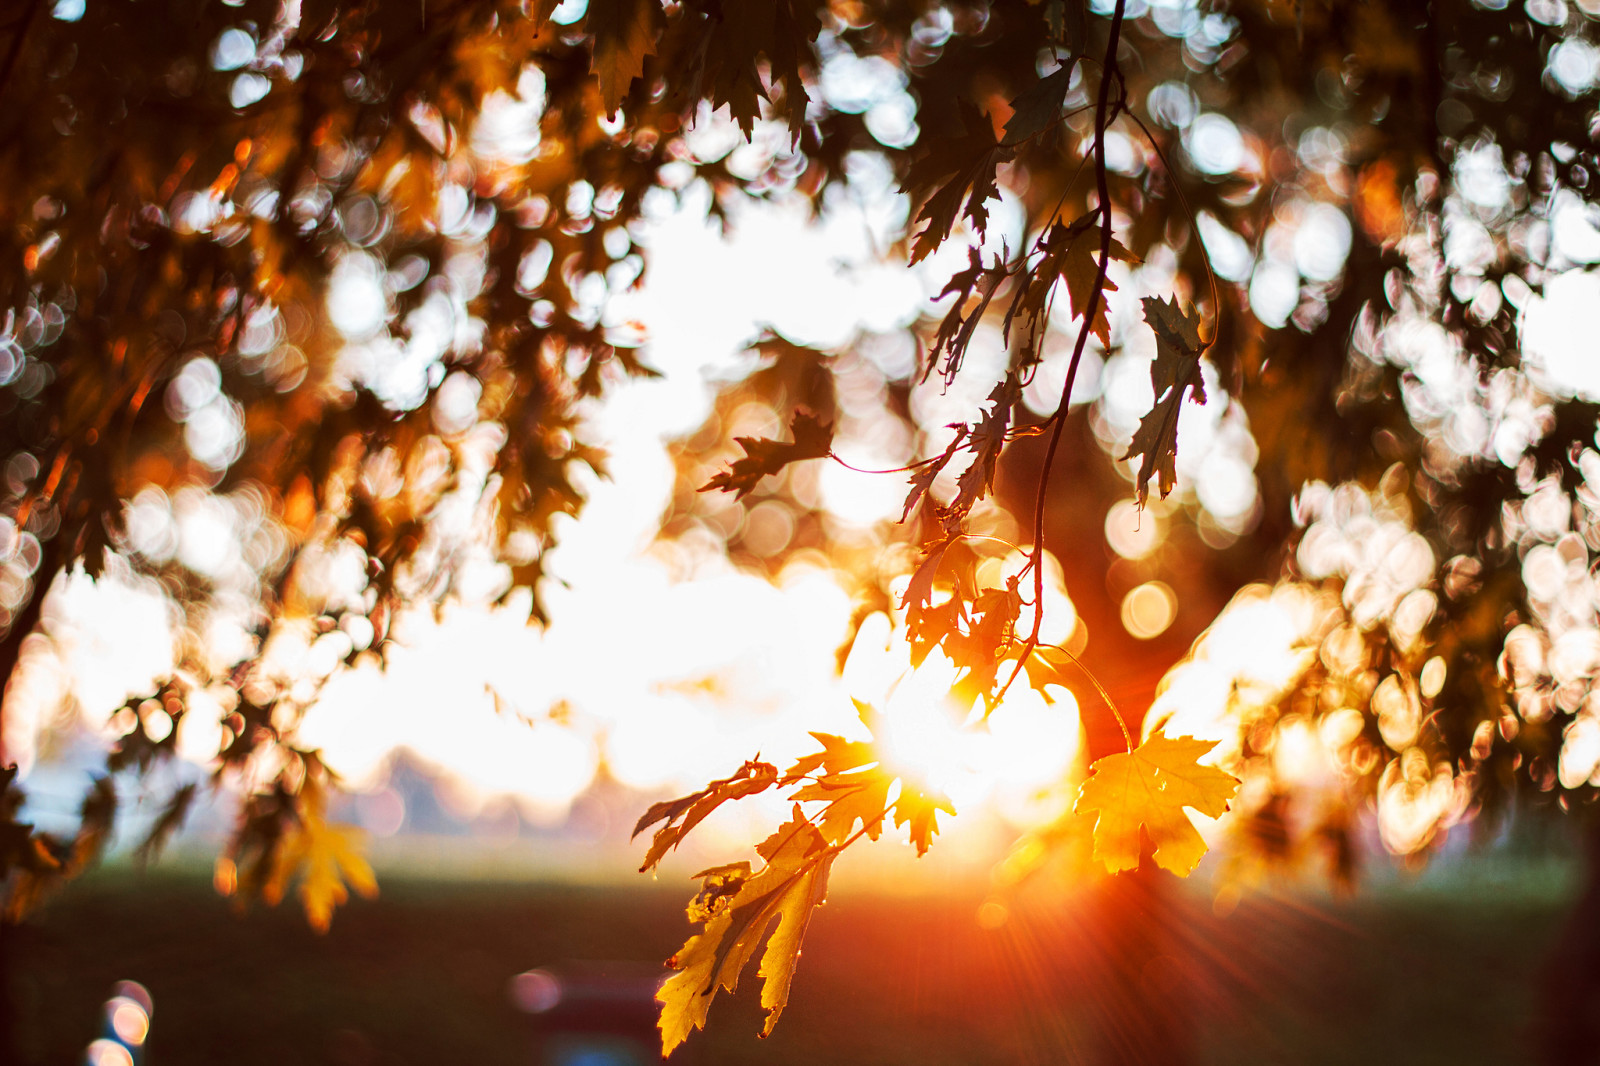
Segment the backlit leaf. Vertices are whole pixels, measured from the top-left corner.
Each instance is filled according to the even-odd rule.
[[[645,57],[654,53],[661,8],[657,0],[589,0],[585,26],[594,38],[590,69],[599,78],[602,107],[607,116],[614,116],[632,81],[643,73]]]
[[[315,805],[302,808],[298,824],[287,832],[279,847],[273,872],[261,889],[262,899],[269,904],[276,904],[283,896],[290,882],[298,876],[300,897],[310,925],[319,932],[327,932],[334,909],[348,900],[347,886],[368,899],[378,894],[374,872],[358,848],[362,832],[352,827],[326,822]]]
[[[794,440],[788,443],[765,438],[737,437],[736,441],[747,454],[732,463],[730,469],[714,476],[700,491],[720,490],[735,492],[737,499],[751,492],[763,477],[777,473],[790,463],[810,459],[823,458],[830,454],[833,430],[831,424],[825,424],[808,412],[797,411],[792,419],[790,430]]]
[[[1014,112],[1005,124],[1002,144],[1009,146],[1018,144],[1048,128],[1060,117],[1063,101],[1069,86],[1074,63],[1068,62],[1036,83],[1010,102]]]
[[[1191,808],[1214,818],[1228,810],[1228,801],[1239,787],[1239,780],[1222,770],[1197,762],[1216,742],[1187,737],[1168,738],[1158,730],[1131,752],[1109,755],[1094,762],[1090,776],[1081,787],[1075,810],[1081,813],[1098,812],[1094,830],[1094,855],[1113,873],[1138,867],[1141,850],[1141,826],[1154,844],[1154,861],[1161,867],[1179,876],[1189,876],[1208,849],[1183,808]]]
[[[906,521],[915,507],[929,492],[935,479],[949,462],[967,436],[968,427],[962,423],[953,427],[956,431],[954,438],[941,455],[917,468],[908,479],[911,487],[906,499],[901,520]]]
[[[962,129],[959,134],[934,140],[909,170],[901,188],[923,203],[915,221],[928,223],[916,236],[911,257],[912,264],[927,256],[948,237],[965,203],[965,215],[979,232],[985,231],[988,218],[986,199],[997,196],[996,167],[1011,158],[1012,150],[997,141],[990,118],[969,101],[961,100],[958,105]]]
[[[675,848],[685,834],[723,803],[761,792],[778,781],[776,766],[756,760],[747,760],[735,774],[713,782],[704,789],[677,799],[653,804],[635,825],[632,837],[636,837],[647,828],[660,820],[666,822],[654,835],[640,872],[645,872],[657,865],[669,850]]]
[[[745,876],[739,863],[705,872],[707,885],[716,883],[715,893],[736,883],[737,889],[727,903],[705,910],[711,915],[702,932],[691,938],[667,964],[677,972],[662,985],[655,998],[663,1005],[659,1022],[664,1056],[671,1053],[695,1029],[704,1028],[711,1001],[719,989],[736,990],[738,978],[775,918],[779,924],[768,943],[757,974],[765,981],[760,1002],[767,1012],[761,1035],[769,1034],[784,1009],[803,937],[812,911],[825,897],[828,876],[836,853],[795,806],[790,820],[757,848],[766,865],[752,876]]]
[[[1149,478],[1157,476],[1160,495],[1165,498],[1175,485],[1177,436],[1180,406],[1186,392],[1190,392],[1194,402],[1204,404],[1206,396],[1199,360],[1203,347],[1199,334],[1199,319],[1192,314],[1180,311],[1175,302],[1146,297],[1143,302],[1146,319],[1156,336],[1156,355],[1150,370],[1155,399],[1153,409],[1144,416],[1123,459],[1138,455],[1142,457],[1136,481],[1139,504],[1143,505],[1147,499]]]

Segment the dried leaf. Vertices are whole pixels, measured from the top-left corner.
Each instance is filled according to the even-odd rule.
[[[723,803],[759,793],[778,782],[778,771],[772,764],[748,759],[734,775],[713,782],[704,789],[678,799],[654,803],[635,825],[631,839],[658,821],[666,822],[654,835],[640,872],[645,872],[658,864],[668,851],[676,847],[684,835]]]
[[[998,164],[1010,159],[1013,151],[997,142],[990,118],[967,100],[957,102],[963,129],[957,136],[932,139],[926,151],[910,168],[900,190],[924,203],[915,221],[928,223],[915,239],[910,260],[913,264],[924,258],[948,237],[965,203],[965,215],[979,232],[985,231],[988,218],[987,199],[998,195],[995,176]]]
[[[943,453],[932,461],[924,464],[913,471],[909,481],[911,488],[905,502],[901,522],[905,522],[917,504],[931,489],[933,483],[939,474],[949,462],[967,436],[968,427],[963,424],[956,424],[950,427],[956,431],[954,437]]]
[[[1014,112],[1004,127],[1003,145],[1014,146],[1036,135],[1049,127],[1059,119],[1064,98],[1070,84],[1074,60],[1062,65],[1055,71],[1038,81],[1010,102]]]
[[[1113,873],[1138,867],[1141,852],[1140,829],[1142,825],[1154,846],[1155,863],[1178,876],[1189,876],[1208,849],[1183,809],[1189,806],[1213,818],[1223,814],[1240,781],[1220,769],[1199,764],[1198,759],[1213,748],[1216,743],[1185,736],[1170,739],[1158,730],[1131,752],[1111,755],[1096,761],[1080,790],[1076,808],[1077,812],[1099,812],[1094,831],[1094,855]]]
[[[590,71],[599,77],[602,109],[608,117],[614,116],[632,81],[643,73],[645,57],[654,53],[662,12],[658,0],[589,0],[585,28],[593,37]]]
[[[1154,407],[1143,418],[1123,459],[1142,456],[1136,481],[1139,505],[1143,507],[1148,495],[1148,480],[1157,476],[1160,494],[1164,499],[1176,484],[1176,440],[1181,402],[1186,392],[1191,392],[1195,403],[1205,403],[1206,397],[1199,359],[1203,347],[1200,340],[1198,318],[1177,308],[1175,303],[1147,297],[1143,301],[1145,315],[1156,335],[1156,356],[1151,365],[1151,378],[1155,393]]]
[[[958,493],[950,508],[955,514],[965,515],[985,495],[992,491],[995,472],[999,456],[1005,443],[1013,409],[1020,395],[1020,384],[1014,374],[1008,374],[992,391],[987,400],[990,405],[971,434],[968,446],[976,453],[973,462],[958,480]]]
[[[776,474],[791,462],[827,457],[830,453],[833,432],[831,424],[825,424],[808,412],[796,411],[791,422],[790,432],[794,439],[791,444],[765,438],[735,437],[747,455],[732,463],[729,470],[717,474],[699,490],[703,492],[715,489],[735,492],[738,499],[751,492],[764,476]]]
[[[942,352],[946,354],[941,372],[947,386],[953,383],[974,333],[1001,282],[1008,276],[1004,255],[997,256],[992,266],[984,267],[978,249],[969,247],[969,268],[955,273],[936,299],[955,293],[957,297],[936,332],[922,380],[927,381]],[[975,293],[980,301],[968,313],[966,304]]]

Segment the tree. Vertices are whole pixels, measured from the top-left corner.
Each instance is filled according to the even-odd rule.
[[[225,656],[197,641],[163,689],[134,704],[112,768],[162,759],[194,685],[223,685],[236,701],[218,770],[247,782],[230,858],[242,894],[281,895],[297,868],[313,921],[369,873],[322,818],[329,774],[294,731],[317,689],[264,671],[263,650],[283,631],[331,635],[345,658],[384,648],[396,604],[460,594],[468,563],[492,554],[506,564],[497,592],[538,585],[552,518],[582,505],[577,467],[603,468],[578,412],[622,375],[650,373],[639,333],[608,313],[608,295],[637,283],[648,261],[629,235],[651,199],[703,181],[718,213],[743,200],[806,201],[821,217],[887,167],[915,212],[889,258],[949,267],[939,307],[920,327],[915,368],[872,361],[867,337],[848,351],[818,352],[772,334],[724,404],[768,403],[788,433],[748,438],[725,471],[686,448],[673,522],[694,522],[726,492],[783,507],[800,532],[788,548],[822,548],[856,578],[862,617],[892,615],[916,665],[936,654],[954,666],[956,698],[986,715],[1015,684],[1082,693],[1095,769],[1078,801],[1108,868],[1192,869],[1201,852],[1183,807],[1219,814],[1241,779],[1235,836],[1281,862],[1327,846],[1337,876],[1350,876],[1351,824],[1369,801],[1392,851],[1420,855],[1468,813],[1495,814],[1519,791],[1584,807],[1600,762],[1591,688],[1600,650],[1588,565],[1598,533],[1597,384],[1582,362],[1583,299],[1593,289],[1594,95],[1600,76],[1590,4],[1092,3],[1057,0],[932,4],[611,0],[209,4],[150,0],[32,1],[8,23],[0,73],[0,283],[7,315],[0,354],[0,433],[9,476],[0,505],[0,675],[11,677],[56,574],[124,568],[158,577],[195,622],[250,602],[246,650]],[[807,918],[839,850],[892,819],[926,848],[943,802],[858,740],[819,735],[820,753],[785,771],[754,759],[701,793],[647,811],[651,865],[714,804],[769,788],[793,788],[796,815],[747,862],[707,871],[692,911],[706,923],[664,991],[666,1045],[680,1042],[780,918],[761,965],[770,1025],[780,1012]],[[796,484],[795,465],[831,461],[875,425],[896,425],[911,483],[901,526],[843,538]],[[110,786],[96,786],[75,842],[32,833],[8,776],[0,860],[13,911],[91,858],[116,809]],[[134,519],[200,498],[232,510],[251,537],[247,580],[197,569]],[[697,156],[685,131],[724,120],[753,151]],[[921,398],[940,385],[983,398],[953,421]],[[1070,591],[1087,626],[1056,635],[1046,606]],[[1283,753],[1304,740],[1334,769],[1316,784]],[[920,550],[901,573],[876,567],[877,548],[910,539]],[[879,407],[842,402],[847,372],[872,377]],[[1137,511],[1167,534],[1155,555],[1128,540]],[[365,583],[343,590],[323,578],[332,559],[357,560]],[[193,792],[178,793],[149,848],[176,829]],[[1250,657],[1263,631],[1280,646],[1282,670]],[[772,562],[735,536],[729,551],[755,569]],[[1161,781],[1145,810],[1128,799]]]

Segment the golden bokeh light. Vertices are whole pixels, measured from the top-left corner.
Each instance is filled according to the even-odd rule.
[[[1123,626],[1132,637],[1143,640],[1153,639],[1167,630],[1175,619],[1177,610],[1176,596],[1172,589],[1163,582],[1151,581],[1137,586],[1126,594],[1121,603],[1121,618]]]

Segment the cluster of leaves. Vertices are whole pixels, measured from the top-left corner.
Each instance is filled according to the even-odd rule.
[[[962,669],[961,693],[992,708],[1022,672],[1038,687],[1062,676],[1039,643],[1045,543],[1086,513],[1095,537],[1105,498],[1050,491],[1053,466],[1093,440],[1068,407],[1089,342],[1109,352],[1128,327],[1108,314],[1112,262],[1174,259],[1176,293],[1210,293],[1198,311],[1148,297],[1143,316],[1156,335],[1152,407],[1125,446],[1139,500],[1175,491],[1181,404],[1205,399],[1202,357],[1212,362],[1254,434],[1262,518],[1192,600],[1215,604],[1242,581],[1275,577],[1294,530],[1290,502],[1306,481],[1373,483],[1397,461],[1417,471],[1406,498],[1437,557],[1494,571],[1518,558],[1499,521],[1544,478],[1577,492],[1596,410],[1572,397],[1542,397],[1542,436],[1520,456],[1440,456],[1407,406],[1412,384],[1373,339],[1402,308],[1443,324],[1476,370],[1520,374],[1515,292],[1539,291],[1549,257],[1524,231],[1561,195],[1591,206],[1600,192],[1588,112],[1549,69],[1555,47],[1591,34],[1567,5],[1493,7],[1456,0],[1415,12],[1350,0],[1290,6],[1258,0],[1152,12],[1125,35],[1123,3],[1101,18],[1077,1],[920,4],[593,0],[573,24],[556,26],[554,0],[312,0],[220,6],[193,0],[103,0],[68,22],[34,0],[0,34],[0,360],[0,679],[9,679],[56,573],[120,566],[154,577],[196,613],[218,592],[215,579],[140,547],[124,519],[132,498],[196,489],[260,501],[260,524],[286,544],[259,567],[257,649],[288,621],[327,632],[360,615],[380,653],[396,606],[450,594],[466,547],[439,532],[445,497],[462,492],[489,522],[512,587],[536,587],[553,516],[581,506],[579,467],[600,467],[576,408],[620,375],[645,372],[626,324],[608,322],[594,294],[633,285],[644,265],[628,234],[652,190],[679,188],[682,163],[724,192],[804,195],[821,207],[859,151],[886,155],[915,211],[906,257],[920,264],[946,241],[984,235],[998,190],[1009,184],[1028,218],[1021,251],[971,252],[945,288],[921,376],[955,380],[983,323],[997,322],[1010,358],[981,409],[951,426],[943,449],[912,465],[902,520],[917,519],[923,555],[898,606],[918,658],[938,648]],[[241,782],[248,796],[233,846],[241,893],[284,894],[288,873],[308,854],[313,914],[365,880],[304,790],[316,756],[295,746],[293,723],[306,698],[263,677],[254,654],[224,667],[185,662],[185,675],[232,693],[217,778]],[[1332,206],[1349,221],[1350,251],[1337,276],[1306,278],[1281,329],[1253,315],[1246,273],[1218,285],[1202,232],[1263,249],[1301,199]],[[332,278],[363,255],[378,273],[392,337],[417,341],[429,330],[410,316],[443,301],[457,327],[419,395],[401,396],[351,372],[327,305]],[[1487,719],[1503,721],[1496,647],[1528,597],[1513,571],[1438,614],[1428,635],[1450,659],[1447,694],[1466,710],[1438,717],[1443,746],[1465,759]],[[785,383],[791,441],[742,438],[745,455],[709,485],[746,499],[796,461],[832,455],[831,384]],[[893,65],[916,93],[918,134],[908,146],[875,140],[870,122],[817,92],[826,53]],[[709,878],[709,909],[751,891],[787,916],[808,913],[833,848],[824,823],[762,850],[774,876],[729,869]],[[1010,481],[1036,484],[1027,568],[996,587],[977,587],[959,564],[984,501]],[[1462,220],[1454,171],[1488,154],[1503,159],[1512,194],[1481,255],[1445,257],[1442,233]],[[722,108],[748,137],[767,122],[787,122],[791,155],[757,166],[694,159],[683,128],[703,107]],[[12,900],[75,864],[79,848],[31,832],[8,777],[0,831]],[[473,147],[480,111],[515,97],[528,70],[542,75],[537,148],[498,159]],[[1152,738],[1106,775],[1216,807],[1221,783],[1175,772]],[[1232,115],[1246,160],[1230,174],[1182,165],[1200,111]],[[1035,421],[1020,402],[1061,319],[1075,324],[1060,403]],[[1513,753],[1481,782],[1544,780],[1567,710],[1520,734],[1545,760]],[[359,595],[337,602],[301,580],[318,556],[357,551],[369,577]],[[171,752],[136,720],[114,757],[140,769]],[[1096,806],[1111,838],[1108,865],[1128,864],[1127,802]],[[747,769],[665,819],[680,836],[701,805],[767,778]],[[1058,553],[1087,599],[1107,583],[1093,552]],[[236,431],[227,448],[203,449],[190,398]],[[1104,641],[1095,655],[1153,677],[1148,654]],[[178,824],[193,792],[174,795],[162,835]],[[95,841],[105,799],[86,809],[85,841]],[[1170,839],[1162,854],[1182,866],[1194,845]],[[713,950],[708,993],[729,973]],[[1450,642],[1462,614],[1472,638]],[[804,925],[786,916],[784,944]]]
[[[832,734],[812,733],[822,749],[798,760],[785,773],[757,758],[745,762],[737,772],[689,795],[652,805],[634,826],[634,837],[658,823],[640,872],[653,870],[687,833],[723,804],[774,789],[790,789],[791,817],[755,848],[763,863],[755,870],[747,860],[713,867],[692,875],[702,886],[687,907],[688,920],[703,926],[667,964],[675,971],[657,992],[664,1056],[707,1022],[711,1002],[718,990],[735,991],[741,974],[766,937],[758,974],[764,982],[760,1002],[767,1013],[760,1035],[769,1036],[784,1009],[811,913],[825,901],[828,878],[837,856],[861,838],[877,841],[889,826],[906,828],[919,856],[927,852],[938,829],[937,812],[957,813],[946,797],[898,771],[887,761],[876,738],[876,714],[859,700],[855,706],[873,740],[854,741]],[[1102,758],[1081,791],[1078,810],[1095,813],[1095,854],[1112,872],[1137,867],[1146,832],[1159,866],[1185,877],[1206,851],[1183,808],[1190,807],[1216,818],[1239,783],[1225,772],[1197,762],[1214,744],[1187,737],[1168,739],[1158,732],[1132,753]]]

